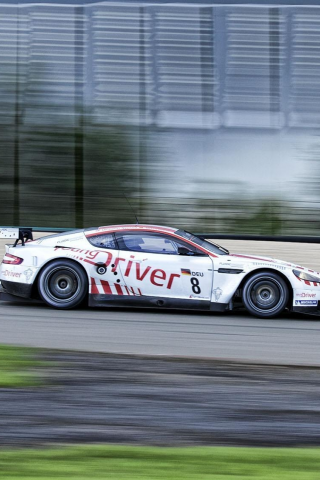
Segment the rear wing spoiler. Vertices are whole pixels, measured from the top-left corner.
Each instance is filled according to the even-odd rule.
[[[7,239],[15,239],[15,242],[13,246],[14,248],[18,243],[20,240],[22,246],[25,246],[25,242],[34,240],[33,239],[32,228],[26,227],[15,228],[7,227],[0,227],[0,238]]]

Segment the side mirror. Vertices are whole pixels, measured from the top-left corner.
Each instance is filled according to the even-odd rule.
[[[189,255],[194,253],[185,247],[178,247],[178,254],[181,255]]]

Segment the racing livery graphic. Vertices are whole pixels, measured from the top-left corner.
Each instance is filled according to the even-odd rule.
[[[234,254],[217,245],[183,230],[153,225],[133,225],[129,224],[91,228],[46,236],[33,241],[31,229],[0,229],[0,238],[7,238],[14,245],[6,245],[6,252],[0,268],[0,299],[7,300],[22,298],[41,299],[51,307],[63,309],[75,308],[85,302],[94,307],[110,307],[117,306],[191,309],[224,312],[243,305],[251,314],[263,318],[271,318],[280,314],[284,309],[318,315],[318,303],[320,299],[320,274],[306,268],[271,258]]]

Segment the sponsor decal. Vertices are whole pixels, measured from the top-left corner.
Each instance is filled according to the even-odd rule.
[[[149,280],[153,285],[161,287],[165,287],[170,290],[172,287],[173,282],[175,278],[180,278],[181,274],[172,273],[168,275],[164,270],[160,269],[152,269],[152,267],[147,265],[143,268],[140,264],[134,261],[134,255],[130,255],[130,259],[128,262],[127,259],[119,257],[115,259],[114,263],[112,266],[112,272],[115,272],[120,262],[127,262],[124,272],[124,277],[128,277],[131,273],[135,276],[137,281]]]
[[[190,295],[189,298],[192,299],[200,299],[209,300],[209,297],[207,297],[196,295]]]
[[[295,305],[308,306],[316,306],[318,305],[318,301],[316,300],[296,300],[295,303]]]
[[[215,301],[218,302],[223,292],[223,290],[219,287],[217,287],[217,288],[213,290],[214,298],[215,296]]]
[[[30,268],[28,269],[23,272],[26,278],[26,280],[28,283],[31,278],[33,274],[33,272]]]
[[[276,268],[283,271],[287,269],[287,267],[285,266],[279,265],[275,265],[275,269]]]
[[[197,295],[201,293],[201,289],[200,287],[199,280],[196,278],[192,277],[190,280],[192,287],[192,289],[193,293],[197,294]]]
[[[265,266],[270,268],[270,264],[266,263],[258,262],[253,262],[252,264],[255,266]],[[281,270],[286,270],[286,266],[281,265],[277,264],[273,264],[272,267],[273,268],[277,268]]]
[[[303,293],[296,293],[295,297],[308,298],[315,298],[317,294],[313,293],[301,292]]]
[[[202,277],[204,276],[203,272],[196,272],[192,271],[192,272],[188,269],[181,269],[181,274],[183,275],[192,276],[190,275],[194,276],[198,276]]]
[[[140,288],[138,288],[134,289],[133,287],[129,286],[130,287],[125,286],[125,288],[128,294],[129,295],[142,296],[142,292],[141,292]]]
[[[191,275],[191,271],[188,269],[181,269],[181,274],[184,275],[189,275],[189,276]]]
[[[165,270],[158,268],[154,269],[151,265],[142,265],[135,260],[135,255],[130,255],[130,258],[117,257],[113,259],[113,253],[106,250],[88,250],[63,246],[55,246],[53,251],[58,251],[67,252],[68,256],[95,266],[96,267],[105,267],[106,269],[110,266],[112,274],[118,271],[119,265],[121,270],[123,265],[123,276],[132,278],[134,275],[137,281],[148,281],[155,286],[165,288],[170,290],[175,279],[184,276],[192,277],[190,278],[192,292],[198,296],[201,292],[198,277],[205,277],[203,272],[192,271],[189,269],[180,269],[181,274],[173,273],[168,274]],[[217,290],[217,298],[220,298],[221,293]],[[101,261],[103,257],[104,262]]]
[[[9,277],[20,278],[21,274],[22,273],[12,272],[8,270],[4,270],[6,271],[3,271],[3,275],[7,277]]]
[[[108,255],[110,259],[109,263],[111,262],[112,254],[109,252],[102,251],[102,252],[98,250],[89,250],[76,248],[60,246],[56,246],[55,248],[54,246],[54,251],[60,250],[72,252],[80,254],[87,257],[87,259],[94,260],[97,256],[100,253],[104,253]]]
[[[149,265],[141,266],[140,263],[136,262],[134,255],[130,255],[130,259],[118,257],[113,260],[113,255],[110,251],[102,250],[87,250],[62,246],[54,246],[54,251],[60,250],[69,254],[75,253],[77,255],[71,255],[72,258],[88,263],[97,267],[101,266],[101,262],[97,262],[97,257],[100,253],[106,258],[103,265],[107,268],[111,264],[111,272],[116,273],[120,263],[121,262],[127,262],[124,264],[124,277],[135,275],[137,281],[142,281],[145,279],[154,285],[160,287],[164,287],[170,290],[171,289],[175,278],[180,278],[181,274],[173,273],[168,274],[162,269],[154,269]],[[192,289],[195,294],[202,292],[198,286],[200,282],[195,278],[193,278],[195,286]],[[186,274],[191,276],[190,270],[184,269],[187,273]]]
[[[78,237],[69,238],[61,240],[55,243],[60,244],[66,242],[73,241],[82,240],[83,237],[82,236],[78,236]]]

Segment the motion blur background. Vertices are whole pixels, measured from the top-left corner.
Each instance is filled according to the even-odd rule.
[[[234,2],[197,1],[174,2],[62,0],[31,3],[11,0],[0,4],[0,213],[2,225],[23,225],[49,227],[78,227],[135,221],[124,196],[128,197],[141,222],[167,224],[199,231],[227,233],[295,234],[320,234],[320,82],[320,9],[316,1],[294,6],[292,2],[246,2],[246,6]]]

